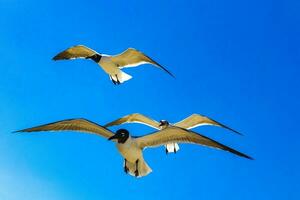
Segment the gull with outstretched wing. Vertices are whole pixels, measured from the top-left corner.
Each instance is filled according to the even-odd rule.
[[[121,70],[121,69],[131,67],[135,67],[139,66],[143,64],[150,64],[159,68],[166,72],[170,75],[174,77],[174,75],[169,71],[161,65],[140,51],[133,48],[129,48],[123,52],[117,55],[109,55],[101,54],[83,45],[78,45],[69,48],[61,52],[54,57],[53,56],[53,60],[65,60],[81,58],[86,59],[90,59],[97,63],[109,76],[111,80],[114,84],[120,84],[132,78],[131,76]]]
[[[218,126],[232,131],[240,135],[242,134],[225,125],[214,120],[203,115],[197,114],[193,114],[179,122],[175,123],[174,125],[170,124],[167,120],[160,120],[160,122],[159,122],[139,113],[133,113],[120,118],[109,123],[104,126],[107,127],[124,124],[125,123],[140,123],[154,128],[159,130],[162,129],[166,128],[170,126],[174,126],[186,129],[188,130],[199,126],[207,125]],[[169,143],[165,145],[166,149],[166,153],[176,153],[179,149],[179,145],[176,143]]]
[[[148,147],[155,147],[172,143],[188,143],[200,145],[214,148],[230,152],[238,156],[249,159],[253,159],[251,157],[200,134],[179,127],[171,126],[147,135],[139,137],[131,136],[126,129],[120,129],[114,133],[104,127],[85,119],[70,119],[60,121],[31,128],[20,130],[15,132],[27,132],[50,131],[76,131],[96,134],[116,143],[117,149],[124,159],[124,171],[135,177],[140,177],[148,175],[152,171],[146,162],[143,157],[143,150]]]

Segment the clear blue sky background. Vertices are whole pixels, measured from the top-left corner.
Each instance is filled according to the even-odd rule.
[[[299,188],[299,106],[300,22],[300,1],[251,0],[151,1],[96,1],[60,0],[42,1],[0,0],[0,45],[0,200],[41,200],[124,199],[226,199],[230,200],[277,199],[300,199]],[[149,176],[139,179],[124,174],[122,167],[123,160],[113,145],[101,137],[69,132],[57,134],[51,133],[11,134],[12,131],[62,119],[83,117],[101,124],[133,112],[140,112],[157,119],[167,119],[173,123],[193,113],[205,114],[242,132],[245,136],[241,137],[217,127],[200,127],[195,130],[252,156],[257,160],[251,161],[235,156],[229,153],[192,145],[182,145],[179,154],[166,156],[163,148],[145,150],[145,158],[154,171]],[[102,53],[116,54],[132,46],[148,54],[176,75],[176,79],[149,65],[125,70],[135,78],[119,86],[114,86],[103,71],[90,61],[81,60],[55,62],[50,59],[61,50],[76,44],[84,44]],[[142,135],[153,130],[140,125],[124,125],[133,135]]]

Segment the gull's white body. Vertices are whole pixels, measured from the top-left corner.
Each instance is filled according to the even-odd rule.
[[[98,63],[99,65],[107,74],[112,75],[118,74],[121,70],[119,69],[115,63],[111,60],[109,56],[102,56],[100,62]]]
[[[121,155],[128,161],[134,163],[136,160],[141,158],[142,156],[142,151],[138,146],[134,139],[133,139],[129,136],[125,143],[116,143],[116,146]]]
[[[252,158],[227,146],[224,145],[205,136],[179,127],[173,126],[165,127],[161,130],[153,133],[138,137],[131,136],[127,130],[121,129],[114,133],[104,127],[85,119],[68,119],[51,123],[17,131],[18,132],[26,132],[49,131],[75,131],[96,134],[114,142],[116,142],[116,148],[125,160],[126,164],[124,167],[125,172],[128,172],[130,175],[140,177],[145,176],[152,171],[143,158],[143,150],[148,147],[156,147],[172,143],[186,143],[202,145],[230,152],[234,154],[245,158],[252,159]]]
[[[111,56],[103,55],[102,56],[100,61],[98,64],[110,77],[112,79],[117,82],[118,80],[121,84],[122,83],[132,78],[131,76],[125,73],[121,70],[120,69],[111,59]]]
[[[101,54],[83,45],[78,45],[69,48],[61,52],[54,57],[53,60],[64,60],[81,58],[82,59],[91,59],[94,61],[107,73],[114,84],[119,84],[124,82],[132,78],[132,77],[121,70],[122,68],[135,67],[139,66],[143,64],[151,64],[165,71],[170,75],[174,77],[168,70],[156,62],[146,55],[139,51],[133,48],[129,48],[120,54],[116,55],[111,55]]]
[[[139,174],[138,178],[139,177],[145,176],[153,171],[151,169],[144,160],[143,156],[142,149],[138,147],[138,145],[135,139],[130,136],[129,137],[125,143],[116,143],[116,146],[119,152],[126,161],[126,165],[128,169],[128,173],[129,173],[134,176],[134,172],[136,169],[136,162],[138,159],[138,168]]]

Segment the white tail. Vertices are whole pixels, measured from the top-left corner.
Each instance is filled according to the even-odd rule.
[[[139,175],[136,177],[142,177],[147,175],[152,172],[152,170],[148,165],[143,159],[139,159],[138,166],[138,171]],[[128,173],[133,176],[135,176],[136,167],[136,163],[132,163],[127,161],[126,164],[126,165],[128,169]],[[125,162],[124,163],[125,165]]]
[[[180,149],[178,144],[176,143],[170,143],[165,145],[166,148],[168,153],[174,153],[175,151],[175,153]]]
[[[111,74],[110,79],[112,79],[116,82],[122,83],[131,79],[133,77],[131,76],[120,70],[119,70],[118,74],[113,76]]]

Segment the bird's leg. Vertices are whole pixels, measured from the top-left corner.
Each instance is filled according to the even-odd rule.
[[[166,146],[165,151],[167,155],[169,152]]]
[[[177,150],[176,152],[176,146],[174,142],[173,146],[174,144],[174,152],[176,155]]]
[[[139,160],[138,158],[135,163],[136,164],[136,168],[135,172],[134,172],[136,177],[139,176],[138,168],[138,164]]]
[[[127,167],[127,160],[125,158],[124,163],[124,170],[126,174],[128,173],[129,169]]]
[[[116,81],[113,79],[111,75],[110,74],[110,79],[111,79],[114,85],[116,85]]]
[[[118,78],[118,75],[117,74],[115,75],[117,79],[117,84],[120,84],[120,82]]]

